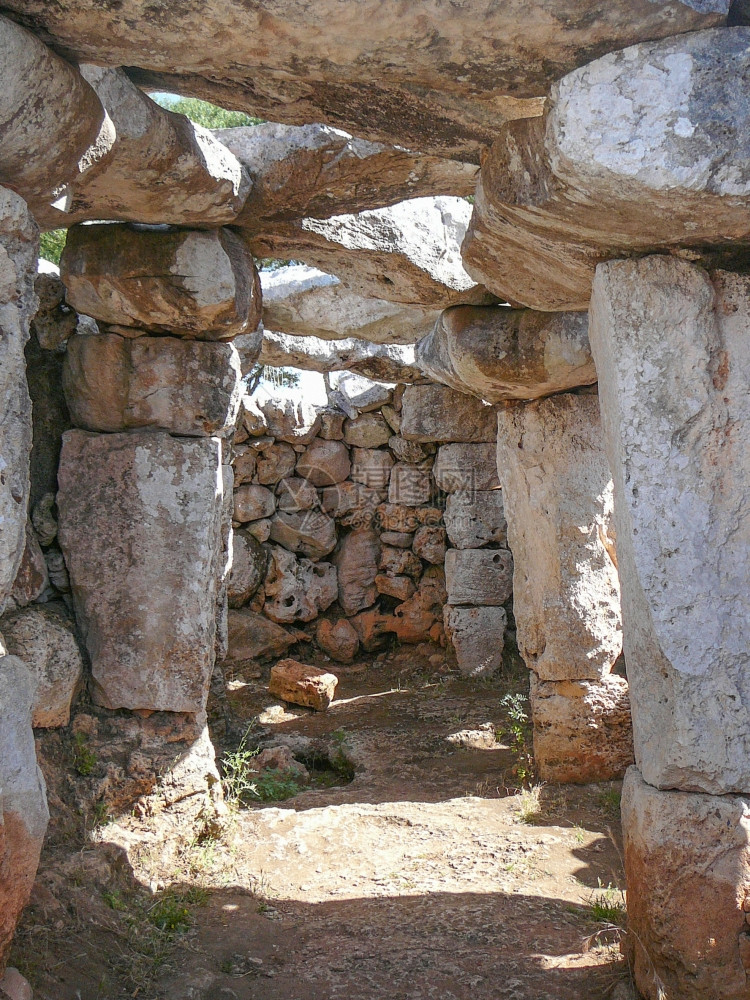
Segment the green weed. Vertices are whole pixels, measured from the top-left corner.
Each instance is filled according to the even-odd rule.
[[[74,770],[81,776],[87,776],[92,773],[97,763],[97,756],[88,745],[88,738],[85,733],[79,731],[74,734],[72,754]]]

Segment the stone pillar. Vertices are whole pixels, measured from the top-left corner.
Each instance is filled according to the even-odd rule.
[[[590,314],[590,336],[599,375],[606,448],[613,475],[626,656],[631,692],[637,769],[628,772],[623,802],[631,938],[638,986],[649,999],[665,994],[687,1000],[737,1000],[750,996],[750,940],[744,913],[750,909],[750,401],[750,276],[705,269],[673,257],[654,256],[639,260],[610,262],[597,268]]]
[[[565,782],[586,782],[621,777],[633,756],[626,680],[610,672],[622,649],[619,585],[610,523],[612,514],[612,483],[603,448],[596,391],[584,390],[529,403],[509,403],[499,410],[497,458],[514,561],[513,595],[519,650],[532,673],[530,694],[535,756],[542,779]]]

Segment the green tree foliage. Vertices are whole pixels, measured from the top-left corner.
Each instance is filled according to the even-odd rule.
[[[66,243],[67,233],[67,229],[60,229],[47,232],[41,234],[39,256],[57,265],[59,265],[62,252]]]
[[[243,112],[227,110],[197,98],[182,98],[175,95],[154,95],[152,99],[167,110],[184,115],[203,127],[214,129],[262,124],[263,119],[251,116]]]

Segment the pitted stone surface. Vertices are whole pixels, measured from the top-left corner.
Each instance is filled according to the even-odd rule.
[[[496,438],[496,419],[494,409],[474,397],[440,385],[408,386],[403,395],[400,433],[407,441],[424,442],[494,442]]]
[[[449,605],[502,606],[511,597],[513,590],[513,560],[508,549],[449,549],[446,554],[445,563],[445,574]]]

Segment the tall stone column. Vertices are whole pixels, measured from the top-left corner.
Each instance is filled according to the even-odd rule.
[[[603,448],[598,399],[594,389],[576,393],[563,393],[533,402],[505,404],[498,413],[497,459],[515,568],[513,590],[519,650],[531,671],[531,705],[536,763],[542,779],[565,782],[585,782],[620,777],[633,757],[627,682],[611,670],[622,649],[619,587],[612,532],[612,483]]]
[[[646,997],[674,996],[686,1000],[746,1000],[750,993],[750,929],[745,915],[750,909],[750,381],[750,276],[706,269],[670,256],[652,256],[641,260],[613,261],[597,267],[590,313],[590,336],[599,375],[606,448],[614,479],[618,554],[623,597],[625,652],[631,689],[636,762],[624,781],[623,816],[629,917],[638,986]]]

